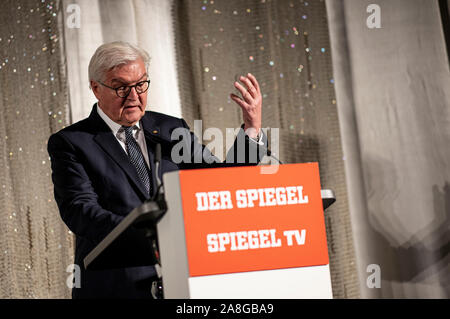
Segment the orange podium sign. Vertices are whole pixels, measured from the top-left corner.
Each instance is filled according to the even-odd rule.
[[[179,172],[181,195],[189,272],[190,277],[253,271],[325,265],[329,264],[318,164],[314,163],[280,165],[276,174],[259,174],[260,166],[246,167],[188,170]]]

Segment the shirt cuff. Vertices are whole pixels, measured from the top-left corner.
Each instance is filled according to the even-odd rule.
[[[246,134],[249,138],[249,140],[253,142],[263,146],[264,144],[262,140],[263,139],[263,135],[261,131],[261,129],[257,137],[258,138],[253,138],[249,136]]]

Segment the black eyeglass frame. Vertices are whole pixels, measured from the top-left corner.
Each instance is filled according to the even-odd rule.
[[[136,85],[126,86],[120,86],[116,88],[112,87],[109,86],[101,82],[97,82],[100,83],[102,85],[115,91],[117,96],[120,98],[126,98],[131,92],[131,88],[132,90],[133,86],[138,94],[142,94],[146,92],[148,89],[150,84],[150,80],[144,80],[146,81],[141,81],[135,84]],[[138,86],[145,82],[147,82],[147,87],[144,91],[140,92],[138,90]],[[118,92],[119,88],[120,90],[122,88],[127,88],[128,90],[127,94],[124,96],[120,96]]]

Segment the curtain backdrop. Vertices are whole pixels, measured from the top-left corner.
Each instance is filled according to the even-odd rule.
[[[279,128],[279,151],[276,155],[285,163],[319,162],[322,188],[331,188],[336,192],[337,202],[325,212],[333,293],[335,298],[354,298],[360,296],[353,247],[353,241],[347,199],[342,151],[334,88],[325,2],[321,1],[297,1],[281,0],[273,1],[249,0],[205,1],[185,0],[175,2],[174,17],[176,24],[176,37],[179,78],[183,115],[191,126],[196,119],[202,119],[203,129],[211,127],[220,128],[226,137],[226,128],[238,128],[243,121],[240,108],[229,98],[229,94],[236,91],[232,85],[236,78],[249,72],[255,75],[260,84],[263,95],[263,127]],[[212,142],[204,139],[205,144]]]
[[[319,161],[322,187],[336,190],[337,202],[325,212],[334,297],[409,297],[450,297],[449,235],[450,223],[450,75],[437,0],[377,0],[381,13],[381,29],[369,29],[366,24],[368,0],[286,0],[206,1],[110,0],[14,1],[6,0],[0,13],[0,188],[0,298],[68,298],[71,290],[66,286],[67,268],[73,261],[73,237],[61,220],[54,199],[46,143],[50,134],[88,115],[95,100],[88,87],[87,66],[91,56],[100,44],[114,40],[126,40],[144,47],[151,54],[149,108],[177,116],[183,115],[191,125],[195,119],[203,119],[203,127],[236,128],[242,121],[239,109],[228,97],[236,76],[248,72],[256,74],[263,92],[263,127],[280,128],[279,158],[287,163]],[[367,287],[367,265],[380,265],[381,288]],[[68,10],[71,3],[80,9],[80,29],[66,23],[75,12]]]
[[[450,86],[449,67],[439,12],[438,1],[418,0],[376,1],[381,10],[381,29],[369,29],[366,25],[367,7],[373,1],[363,0],[327,0],[327,4],[335,81],[348,190],[360,284],[361,296],[367,298],[383,297],[388,298],[448,298],[450,294],[450,161]],[[369,264],[379,264],[381,272],[381,287],[370,289],[366,284],[366,278],[371,274],[366,271]]]
[[[239,127],[242,121],[240,109],[227,97],[233,89],[233,82],[238,74],[250,72],[256,75],[262,86],[264,102],[263,123],[265,127],[280,128],[280,151],[278,155],[284,162],[298,162],[319,161],[323,188],[329,187],[335,190],[339,201],[326,212],[327,233],[329,240],[332,278],[335,297],[355,297],[359,296],[346,194],[346,190],[331,64],[325,6],[323,1],[298,2],[286,1],[189,1],[121,1],[117,0],[77,1],[63,0],[66,20],[71,16],[69,4],[77,3],[81,9],[81,29],[65,27],[65,43],[67,58],[72,120],[74,122],[88,115],[95,99],[88,88],[87,67],[91,55],[100,43],[116,40],[126,40],[139,44],[150,52],[152,59],[150,70],[151,83],[149,108],[155,110],[185,118],[191,126],[196,119],[203,119],[203,130],[209,127],[217,127],[223,129]]]
[[[70,291],[65,284],[69,274],[65,271],[73,261],[73,237],[62,222],[54,200],[49,157],[47,151],[47,140],[50,135],[67,125],[66,112],[68,106],[64,68],[61,62],[60,34],[58,28],[60,22],[59,1],[3,1],[0,15],[0,171],[0,298],[66,298],[70,296]]]

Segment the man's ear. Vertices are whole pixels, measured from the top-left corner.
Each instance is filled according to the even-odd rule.
[[[99,94],[100,87],[99,83],[96,82],[92,80],[90,82],[90,86],[94,94],[97,98],[98,100],[99,96],[98,96]]]

